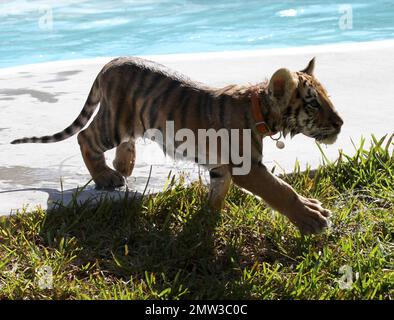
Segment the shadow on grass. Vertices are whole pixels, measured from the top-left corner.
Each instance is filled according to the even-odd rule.
[[[216,231],[222,221],[219,213],[210,213],[205,206],[205,194],[195,201],[195,193],[185,188],[181,190],[167,191],[158,194],[145,196],[134,193],[127,193],[118,201],[102,198],[99,202],[88,200],[80,203],[75,196],[66,206],[59,204],[47,212],[40,234],[46,245],[56,247],[62,238],[76,238],[78,249],[73,263],[77,265],[96,264],[106,276],[123,280],[144,281],[152,292],[160,293],[171,288],[168,298],[216,298],[220,299],[231,298],[250,298],[250,285],[241,281],[242,274],[234,262],[241,254],[240,249],[236,244],[222,242]],[[153,273],[155,280],[149,279]]]
[[[273,266],[278,262],[286,268],[297,261],[293,259],[309,249],[301,239],[290,236],[284,237],[283,233],[267,214],[255,219],[265,209],[254,196],[247,195],[237,188],[232,188],[227,198],[230,207],[220,213],[210,213],[206,207],[206,188],[199,183],[186,187],[181,184],[170,183],[169,187],[161,193],[145,195],[127,190],[109,192],[96,190],[92,188],[72,189],[61,192],[54,189],[36,189],[48,193],[48,208],[40,230],[40,236],[43,240],[43,245],[58,250],[62,239],[75,239],[76,249],[63,252],[73,256],[71,269],[76,271],[77,277],[83,279],[98,271],[108,277],[110,284],[120,280],[144,283],[152,298],[231,299],[253,299],[253,287],[256,281],[263,281],[268,275],[252,277],[244,272],[260,272],[255,269],[256,263],[267,263]],[[96,269],[88,272],[81,271],[88,264]],[[166,290],[168,294],[161,296]]]

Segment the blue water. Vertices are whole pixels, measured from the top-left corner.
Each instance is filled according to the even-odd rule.
[[[359,0],[332,1],[316,0],[293,1],[223,0],[74,0],[57,1],[0,0],[0,67],[12,66],[31,63],[102,56],[137,55],[242,50],[348,42],[371,41],[394,38],[394,0],[363,1]],[[340,11],[342,4],[350,4],[353,15],[353,29],[339,28],[340,17],[345,13]]]

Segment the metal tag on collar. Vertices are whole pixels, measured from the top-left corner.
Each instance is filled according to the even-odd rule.
[[[269,134],[269,137],[274,141],[276,141],[276,147],[279,149],[284,149],[285,145],[283,141],[280,141],[281,137],[282,139],[282,134],[283,133],[279,132],[279,136],[278,138],[274,138],[271,134]],[[267,133],[272,133],[271,132],[271,131],[266,123],[267,122],[261,121],[263,122],[258,122],[256,123],[256,127],[262,124],[265,125],[265,126]]]
[[[279,134],[280,134],[278,138],[273,138],[271,135],[270,138],[275,141],[276,141],[276,147],[279,149],[284,149],[285,145],[283,141],[280,141],[281,137],[282,139],[282,134],[280,131]]]

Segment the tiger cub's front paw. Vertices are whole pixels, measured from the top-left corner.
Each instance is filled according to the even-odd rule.
[[[318,200],[305,198],[300,196],[297,201],[296,205],[292,209],[290,214],[287,214],[288,218],[296,225],[302,234],[317,234],[322,232],[330,226],[329,218],[331,215],[331,211],[323,208]]]

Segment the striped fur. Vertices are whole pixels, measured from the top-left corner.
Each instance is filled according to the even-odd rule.
[[[72,124],[62,131],[50,136],[26,138],[14,140],[12,144],[27,143],[49,143],[63,140],[79,132],[78,139],[84,161],[98,187],[109,188],[124,185],[124,178],[132,174],[135,158],[135,139],[143,136],[147,129],[160,129],[165,137],[166,120],[174,120],[175,132],[180,129],[187,128],[193,131],[196,137],[198,129],[252,129],[252,177],[247,181],[233,177],[234,182],[248,189],[248,185],[258,178],[258,173],[253,178],[253,170],[259,173],[262,169],[261,162],[262,137],[256,128],[251,109],[251,86],[241,86],[233,85],[218,89],[194,82],[186,77],[159,64],[138,58],[121,57],[109,62],[100,72],[95,80],[82,111]],[[303,133],[320,141],[329,143],[337,137],[343,122],[332,105],[324,88],[313,76],[314,59],[305,70],[293,73],[283,68],[268,81],[258,85],[262,104],[262,112],[271,131],[294,134]],[[231,178],[230,170],[232,163],[224,165],[219,160],[218,164],[208,167],[211,171],[210,201],[211,207],[219,209],[227,192]],[[115,159],[113,163],[115,170],[110,169],[105,163],[104,152],[117,146]],[[89,126],[82,130],[92,116],[99,103],[101,107]],[[167,149],[167,145],[163,145],[163,150]]]

